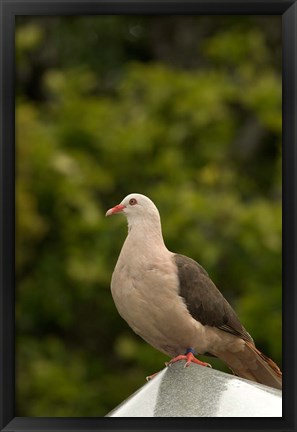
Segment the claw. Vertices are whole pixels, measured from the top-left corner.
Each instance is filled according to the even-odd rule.
[[[188,367],[192,362],[200,365],[203,366],[212,368],[212,367],[209,363],[203,362],[196,358],[192,352],[190,351],[183,355],[179,355],[168,362],[165,363],[166,366],[170,366],[174,363],[181,360],[186,360],[186,362],[184,366],[184,368]]]
[[[158,372],[155,373],[146,377],[146,381],[150,381],[152,379],[158,374],[160,373]]]

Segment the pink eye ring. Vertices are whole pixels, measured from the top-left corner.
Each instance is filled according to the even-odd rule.
[[[129,201],[130,206],[131,205],[133,205],[137,204],[137,200],[135,198],[131,198]]]

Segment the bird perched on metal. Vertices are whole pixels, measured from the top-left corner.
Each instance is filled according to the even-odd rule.
[[[146,196],[134,192],[125,197],[122,202],[106,212],[106,216],[122,213],[128,218],[128,234],[124,243],[112,276],[111,291],[118,312],[134,331],[153,347],[172,358],[166,365],[185,359],[187,367],[192,362],[205,366],[210,365],[197,359],[194,354],[204,354],[217,357],[224,361],[237,376],[252,380],[278,389],[282,389],[282,373],[276,364],[257,349],[252,338],[242,325],[233,309],[217,288],[201,265],[186,256],[169,251],[164,243],[159,212],[154,203]]]

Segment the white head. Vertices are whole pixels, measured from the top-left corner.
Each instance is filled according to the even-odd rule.
[[[110,209],[106,212],[106,216],[108,216],[119,213],[124,213],[128,219],[129,227],[136,223],[141,222],[151,221],[154,223],[160,224],[160,216],[157,208],[153,202],[149,198],[144,195],[136,193],[132,193],[127,196],[123,199],[121,203]]]

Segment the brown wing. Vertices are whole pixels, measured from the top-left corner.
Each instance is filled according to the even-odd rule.
[[[180,295],[183,299],[191,315],[198,321],[205,325],[216,327],[222,330],[238,336],[253,343],[253,339],[241,324],[235,312],[227,301],[211,280],[206,271],[196,262],[190,258],[176,253],[174,257],[178,272]]]

